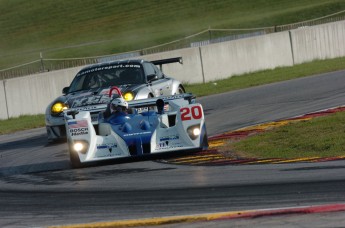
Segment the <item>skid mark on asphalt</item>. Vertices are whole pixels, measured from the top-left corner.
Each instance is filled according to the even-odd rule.
[[[234,131],[226,132],[222,134],[210,137],[209,140],[209,148],[208,150],[177,158],[165,159],[159,160],[158,162],[173,164],[184,165],[207,166],[236,165],[272,164],[278,164],[302,162],[319,162],[340,160],[344,160],[345,156],[329,157],[328,158],[322,157],[311,157],[291,159],[274,158],[268,159],[250,158],[230,157],[217,150],[217,147],[224,145],[228,140],[240,140],[253,135],[261,133],[274,128],[301,121],[307,121],[314,118],[328,115],[333,113],[345,111],[345,106],[338,107],[307,114],[283,120],[242,128]]]

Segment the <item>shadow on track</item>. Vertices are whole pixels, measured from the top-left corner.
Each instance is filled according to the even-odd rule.
[[[47,162],[24,165],[15,166],[9,167],[4,167],[0,168],[0,177],[3,177],[24,174],[51,173],[55,171],[71,170],[72,168],[67,158],[65,161]],[[110,160],[103,161],[95,163],[91,163],[86,167],[78,169],[83,170],[94,167],[104,167],[119,164],[139,162],[146,161],[152,161],[169,158],[180,157],[184,155],[190,155],[190,152],[174,152],[167,154],[159,154],[147,155],[140,157],[135,157],[121,158]],[[148,170],[134,170],[130,169],[130,172],[143,172]],[[116,170],[117,174],[120,170]],[[104,173],[105,176],[109,173]],[[173,168],[167,168],[170,169],[175,169]],[[73,170],[78,170],[77,168]]]
[[[3,151],[11,150],[16,149],[23,149],[35,147],[39,146],[43,146],[47,144],[47,139],[45,134],[41,134],[43,135],[32,136],[34,137],[29,137],[22,139],[9,142],[1,143],[0,144],[0,152]]]

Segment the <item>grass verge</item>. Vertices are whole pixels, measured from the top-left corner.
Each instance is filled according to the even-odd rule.
[[[266,158],[285,158],[287,159],[313,157],[331,157],[340,156],[345,154],[345,139],[344,135],[345,131],[345,112],[339,112],[328,116],[313,118],[315,119],[295,123],[291,123],[285,126],[279,127],[267,132],[246,138],[246,139],[230,144],[233,150],[245,157]]]
[[[230,78],[222,80],[214,81],[203,84],[195,84],[185,85],[186,91],[191,92],[197,96],[197,97],[226,92],[229,91],[251,87],[266,84],[293,79],[323,73],[335,71],[345,69],[345,59],[344,57],[338,58],[326,60],[318,60],[311,62],[297,65],[290,67],[284,67],[245,74],[238,76],[234,76]]]
[[[41,127],[45,126],[44,116],[45,115],[42,114],[38,115],[25,115],[15,118],[11,118],[7,120],[0,120],[0,134],[6,134],[14,132],[21,130],[23,130]]]

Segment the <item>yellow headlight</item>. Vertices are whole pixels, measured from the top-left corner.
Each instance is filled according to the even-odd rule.
[[[51,109],[52,114],[58,114],[62,112],[68,108],[67,105],[61,102],[58,102],[54,104]]]
[[[126,92],[123,96],[126,101],[130,101],[133,100],[134,96],[132,92]]]

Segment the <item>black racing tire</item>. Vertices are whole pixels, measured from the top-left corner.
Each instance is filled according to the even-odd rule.
[[[70,163],[73,169],[74,168],[81,168],[83,167],[82,163],[81,163],[79,158],[77,154],[72,152],[71,150],[70,152]]]
[[[209,146],[208,141],[207,133],[205,133],[203,137],[203,139],[201,145],[201,149],[203,150],[207,150]]]
[[[75,152],[70,148],[69,147],[70,163],[71,167],[74,168],[82,168],[83,166],[83,165],[80,161],[78,154]]]

